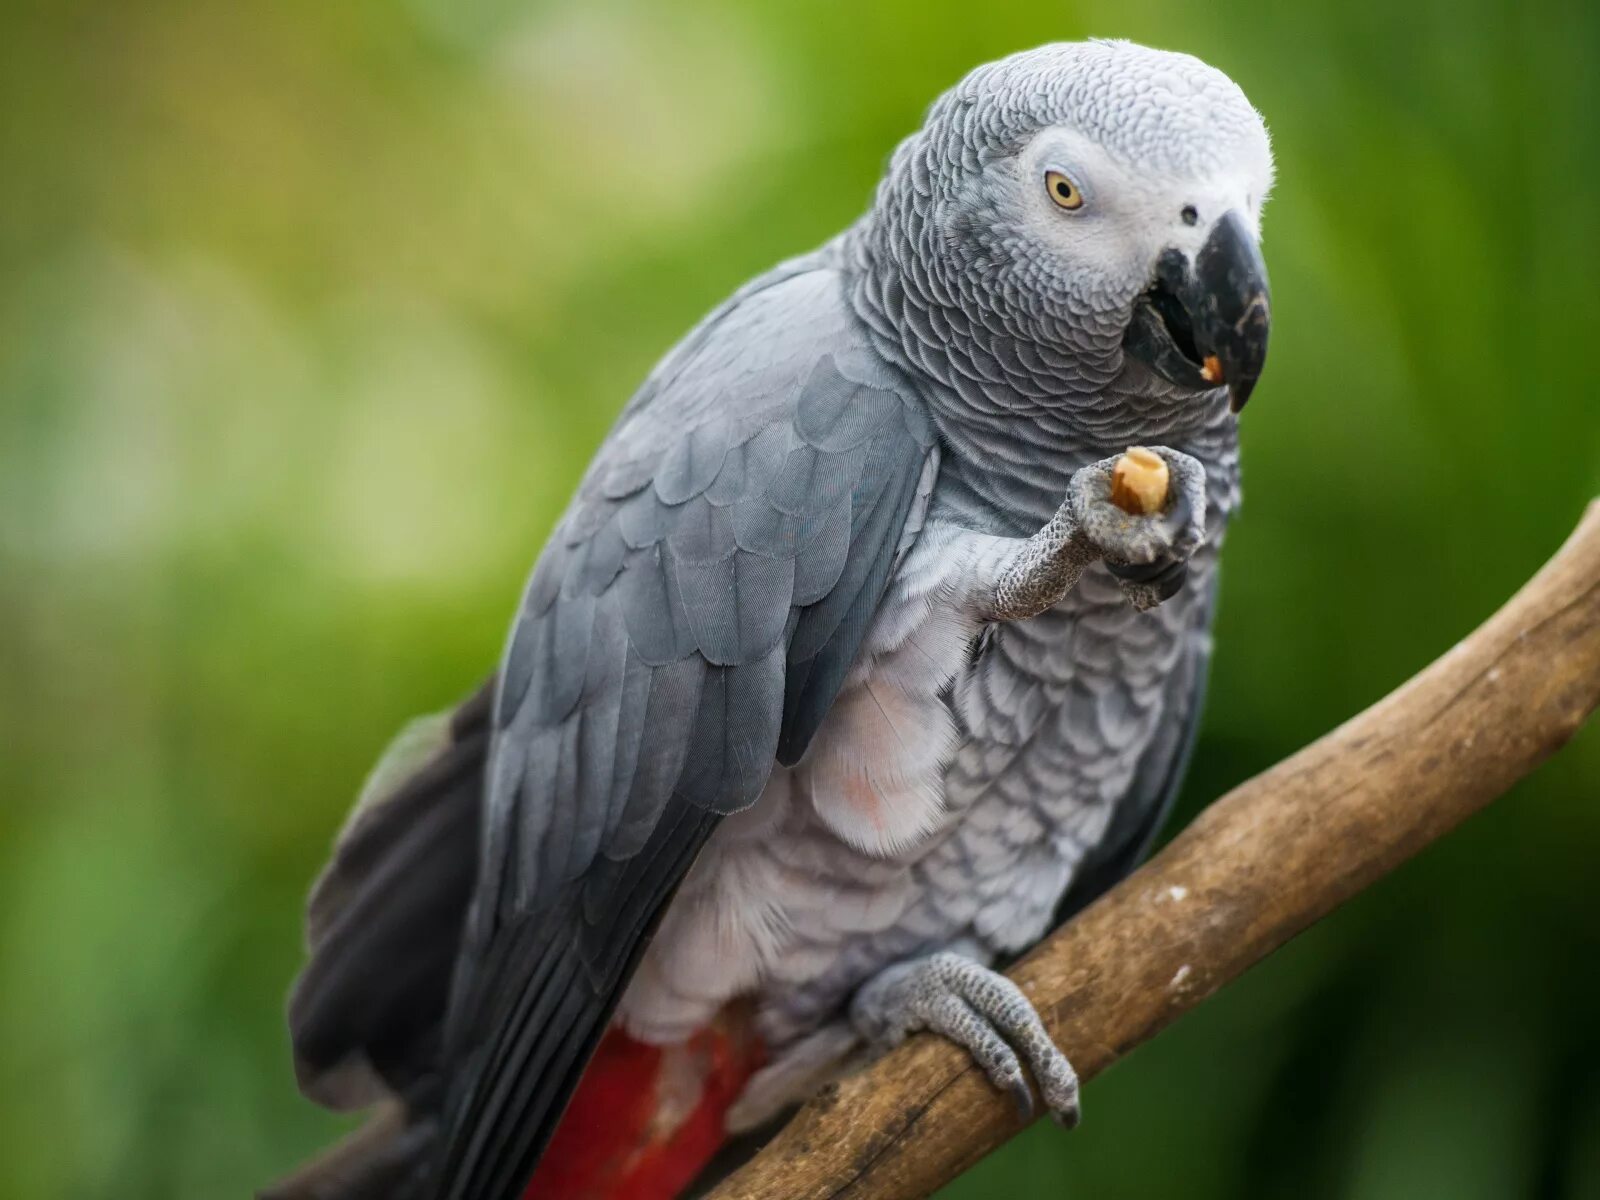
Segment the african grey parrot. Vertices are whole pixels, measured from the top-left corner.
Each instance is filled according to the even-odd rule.
[[[1234,83],[1194,58],[1113,41],[1051,45],[978,68],[942,97],[895,154],[865,216],[821,248],[754,279],[703,320],[650,374],[602,445],[532,574],[496,678],[452,714],[410,727],[375,772],[308,904],[310,960],[291,998],[290,1021],[301,1086],[338,1109],[385,1102],[375,1123],[271,1194],[338,1197],[671,1197],[693,1177],[729,1131],[756,1127],[844,1067],[925,1028],[964,1045],[996,1084],[1075,1122],[1078,1080],[1023,994],[994,969],[1134,865],[1171,804],[1195,732],[1206,674],[1220,541],[1237,499],[1237,416],[1265,363],[1269,303],[1257,232],[1273,169],[1264,123]],[[1164,510],[1132,517],[1108,501],[1114,457],[1135,442],[1156,446],[1173,480]]]

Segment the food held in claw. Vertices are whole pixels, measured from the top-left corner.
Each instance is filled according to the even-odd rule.
[[[1112,472],[1111,500],[1118,507],[1132,515],[1149,515],[1160,511],[1166,503],[1169,483],[1169,472],[1166,462],[1159,455],[1144,447],[1132,447],[1118,459]]]

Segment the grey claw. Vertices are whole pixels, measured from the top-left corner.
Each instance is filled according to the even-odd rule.
[[[1078,1124],[1078,1079],[1069,1061],[1051,1039],[1035,1009],[1015,983],[975,961],[950,951],[890,967],[860,989],[852,1003],[852,1017],[859,1031],[878,1047],[893,1045],[915,1030],[928,1030],[943,1035],[965,1048],[995,1086],[1011,1094],[1025,1123],[1034,1117],[1037,1106],[1023,1066],[1032,1074],[1046,1108],[1068,1128]]]

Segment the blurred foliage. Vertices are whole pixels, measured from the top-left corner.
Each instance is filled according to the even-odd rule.
[[[863,207],[887,153],[936,93],[977,62],[1042,41],[1103,32],[1197,53],[1237,78],[1274,128],[1281,180],[1266,220],[1277,313],[1272,365],[1245,422],[1248,504],[1230,539],[1214,690],[1185,813],[1373,700],[1465,634],[1552,551],[1600,480],[1594,368],[1600,252],[1600,12],[1590,3],[1097,0],[1060,4],[418,0],[220,4],[6,0],[0,25],[0,942],[0,1196],[174,1198],[240,1196],[344,1127],[294,1093],[280,1006],[298,959],[300,897],[370,760],[402,719],[465,693],[492,665],[524,574],[593,446],[654,358],[737,282],[833,233]],[[1589,889],[1600,839],[1600,741],[1592,732],[1512,796],[1263,966],[1091,1087],[1081,1132],[1037,1128],[951,1189],[951,1195],[1429,1197],[1600,1196],[1600,1034],[1592,988],[1600,912]]]

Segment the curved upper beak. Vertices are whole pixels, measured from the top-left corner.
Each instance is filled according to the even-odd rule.
[[[1192,315],[1197,349],[1216,358],[1221,377],[1207,380],[1228,385],[1232,410],[1239,411],[1247,401],[1264,368],[1270,327],[1270,300],[1266,269],[1255,239],[1236,212],[1228,212],[1218,222],[1195,260]]]
[[[1270,296],[1266,270],[1256,240],[1238,213],[1230,211],[1218,220],[1192,263],[1178,250],[1165,250],[1158,262],[1155,283],[1138,304],[1124,342],[1125,349],[1174,383],[1200,388],[1227,384],[1232,410],[1239,411],[1247,401],[1264,369],[1270,326]]]

